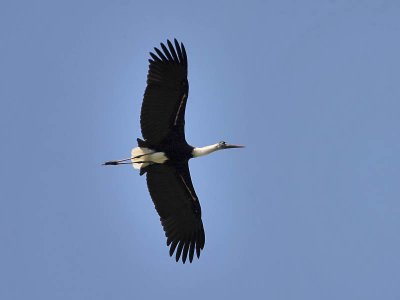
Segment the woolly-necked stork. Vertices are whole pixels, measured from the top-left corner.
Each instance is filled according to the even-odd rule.
[[[147,78],[147,86],[145,90],[140,119],[141,129],[144,140],[137,139],[138,147],[133,149],[130,158],[122,160],[105,162],[104,165],[111,165],[132,164],[134,168],[140,170],[140,175],[146,174],[148,188],[167,238],[167,245],[171,247],[169,253],[171,257],[176,249],[176,262],[181,258],[184,264],[188,256],[191,263],[195,252],[198,258],[205,243],[205,235],[201,215],[201,207],[192,183],[188,163],[189,159],[209,154],[215,151],[232,148],[243,148],[243,146],[228,144],[224,141],[204,147],[193,147],[186,142],[184,129],[185,121],[185,111],[189,90],[189,86],[187,78],[188,66],[186,51],[184,45],[175,39],[173,44],[168,40],[167,45],[160,43],[162,51],[154,47],[155,53],[150,52],[149,67]]]

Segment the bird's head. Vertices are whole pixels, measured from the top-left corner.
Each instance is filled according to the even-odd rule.
[[[239,145],[235,145],[226,143],[225,141],[222,141],[217,144],[217,150],[220,150],[234,148],[243,148],[246,146]]]

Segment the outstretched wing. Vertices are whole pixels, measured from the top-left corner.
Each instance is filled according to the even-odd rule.
[[[193,187],[187,162],[180,165],[160,164],[150,165],[147,169],[147,183],[150,194],[158,213],[167,238],[167,245],[170,246],[170,256],[172,256],[176,249],[176,261],[179,261],[181,255],[184,264],[189,254],[189,261],[192,262],[195,250],[198,258],[200,257],[200,253],[204,246],[205,242],[205,235],[203,225],[201,218],[201,207]]]
[[[147,78],[147,86],[145,92],[141,110],[141,129],[143,137],[149,144],[156,145],[160,143],[171,134],[174,133],[180,138],[185,139],[184,130],[184,116],[189,89],[187,77],[187,72],[188,66],[186,53],[184,45],[178,43],[176,39],[174,41],[175,46],[168,40],[167,42],[168,48],[161,42],[161,47],[162,51],[154,47],[156,54],[150,52],[149,67]]]

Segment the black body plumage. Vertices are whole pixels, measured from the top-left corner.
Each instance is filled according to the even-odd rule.
[[[183,263],[188,259],[192,262],[195,252],[198,258],[205,243],[205,235],[201,215],[201,208],[190,177],[188,161],[192,156],[193,147],[186,142],[184,129],[186,105],[189,93],[189,86],[187,78],[188,66],[186,51],[184,45],[178,43],[176,39],[173,44],[168,40],[167,45],[161,44],[161,50],[154,48],[155,53],[150,53],[148,79],[141,110],[141,129],[144,140],[138,139],[138,146],[152,149],[158,152],[164,152],[168,159],[164,164],[152,164],[141,170],[141,174],[146,173],[148,188],[164,229],[171,256],[175,253],[176,261],[181,258]]]

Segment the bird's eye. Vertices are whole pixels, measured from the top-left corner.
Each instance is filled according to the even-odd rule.
[[[219,144],[223,146],[224,145],[227,143],[225,141],[221,141]]]

